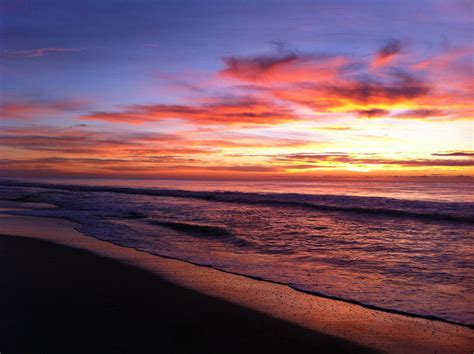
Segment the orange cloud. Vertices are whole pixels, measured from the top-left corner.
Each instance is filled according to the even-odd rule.
[[[377,154],[367,154],[369,157],[353,154],[339,153],[318,154],[312,153],[297,153],[295,154],[277,155],[271,157],[276,161],[290,161],[298,164],[305,163],[311,163],[313,168],[314,164],[324,162],[349,164],[358,165],[394,165],[406,167],[469,167],[474,166],[474,159],[466,159],[462,157],[470,156],[471,155],[457,154],[445,155],[431,154],[435,156],[440,156],[461,157],[461,158],[449,159],[444,158],[440,159],[390,159],[382,157],[373,157],[369,156]]]
[[[102,156],[108,156],[123,153],[123,150],[135,148],[140,149],[147,148],[151,149],[151,146],[163,144],[167,142],[173,142],[175,145],[183,143],[179,136],[155,133],[147,134],[130,133],[128,134],[97,132],[91,130],[75,128],[65,129],[58,129],[43,127],[28,129],[3,129],[0,135],[0,146],[6,147],[12,149],[26,150],[45,153],[58,153],[70,155],[92,155],[102,154]],[[163,149],[153,148],[154,152],[170,151],[171,147],[168,143]]]
[[[376,69],[380,68],[387,65],[393,61],[396,57],[400,55],[402,47],[400,41],[396,40],[392,40],[385,44],[376,54],[371,64],[371,68]]]
[[[474,47],[470,46],[472,47],[454,49],[446,51],[427,59],[422,60],[417,62],[411,66],[413,70],[434,69],[439,70],[442,72],[448,69],[455,69],[460,65],[453,65],[453,63],[470,55],[474,52]],[[471,66],[472,69],[472,63]]]
[[[76,159],[93,157],[103,159],[119,158],[132,159],[139,162],[144,162],[143,157],[150,161],[154,158],[161,159],[165,156],[185,157],[191,155],[205,155],[209,156],[219,154],[223,148],[261,148],[278,146],[283,147],[293,147],[307,145],[310,141],[303,139],[294,139],[237,133],[223,132],[217,130],[188,132],[181,135],[174,134],[125,132],[98,132],[80,127],[65,129],[57,129],[45,127],[39,127],[32,129],[4,129],[0,135],[0,147],[21,151],[47,158],[57,157],[58,155]]]
[[[352,116],[375,118],[384,117],[411,119],[428,119],[439,120],[470,119],[474,110],[472,103],[472,64],[457,61],[455,66],[451,61],[465,58],[471,52],[464,50],[441,56],[425,67],[426,70],[420,71],[420,67],[406,64],[412,62],[407,53],[407,60],[389,71],[375,75],[371,71],[365,72],[362,62],[352,58],[337,56],[298,55],[294,53],[282,55],[239,58],[235,57],[225,59],[226,68],[218,73],[223,78],[247,82],[250,84],[237,87],[242,90],[247,90],[263,96],[269,95],[281,100],[309,109],[315,113],[346,113]],[[367,67],[380,68],[392,63],[401,53],[402,49],[400,41],[393,40],[379,50]]]
[[[435,75],[430,71],[406,63],[414,63],[406,52],[407,60],[381,73],[374,74],[369,68],[378,68],[388,65],[401,53],[401,43],[393,40],[379,50],[372,61],[365,63],[361,60],[339,55],[320,55],[285,52],[274,55],[247,57],[229,57],[224,59],[225,67],[216,74],[225,83],[243,82],[245,85],[233,85],[234,98],[202,97],[199,103],[177,105],[163,104],[134,104],[117,111],[98,111],[83,115],[81,119],[136,124],[159,121],[171,118],[179,118],[201,125],[241,126],[246,125],[271,125],[295,121],[313,120],[318,115],[344,114],[350,117],[446,120],[470,119],[474,110],[472,103],[472,79],[466,79],[465,75],[453,81],[452,72],[448,79],[439,74]]]
[[[139,124],[159,121],[164,119],[177,118],[188,120],[199,124],[218,125],[259,124],[265,125],[294,120],[298,118],[292,110],[282,105],[272,102],[252,97],[240,97],[232,99],[220,99],[213,103],[197,105],[168,105],[164,104],[148,105],[136,105],[128,106],[125,110],[117,112],[94,112],[88,115],[82,116],[81,119],[88,120],[99,120],[113,122],[122,122],[134,124]]]
[[[409,110],[393,115],[393,117],[400,118],[412,119],[423,118],[423,119],[428,118],[441,118],[448,117],[449,113],[441,110],[435,109],[416,109],[412,110]]]
[[[348,80],[325,84],[304,84],[281,88],[272,88],[267,91],[279,99],[284,100],[310,108],[316,112],[339,112],[354,113],[358,116],[367,117],[384,117],[389,115],[391,109],[401,109],[397,106],[416,106],[416,103],[426,98],[430,97],[431,87],[429,83],[406,74],[395,74],[388,81],[364,80],[357,81]]]
[[[84,102],[73,100],[64,100],[48,102],[21,100],[17,100],[13,101],[8,101],[0,102],[0,120],[13,119],[28,119],[34,117],[45,115],[56,115],[62,113],[75,111],[84,107]]]
[[[341,56],[331,57],[332,56],[300,55],[293,53],[282,54],[284,55],[271,56],[245,57],[241,58],[233,57],[224,58],[225,68],[218,73],[222,78],[229,78],[252,83],[289,83],[309,81],[319,81],[333,79],[337,76],[340,69],[347,63],[347,59]]]
[[[383,117],[387,117],[390,113],[390,112],[384,109],[376,108],[370,108],[372,109],[355,110],[354,113],[361,117],[374,118]]]

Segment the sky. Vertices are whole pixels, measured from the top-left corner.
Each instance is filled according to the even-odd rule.
[[[179,177],[265,178],[270,177],[310,178],[321,176],[474,176],[474,89],[474,1],[382,1],[214,0],[124,1],[58,0],[54,1],[0,0],[0,177],[111,177],[134,178]]]

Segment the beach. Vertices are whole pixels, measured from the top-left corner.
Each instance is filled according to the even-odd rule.
[[[267,352],[296,353],[317,352],[470,353],[474,345],[474,331],[468,327],[368,309],[358,305],[303,293],[284,285],[261,281],[177,260],[161,257],[88,237],[75,230],[79,225],[64,220],[48,218],[0,215],[1,272],[4,285],[0,298],[2,309],[0,348],[2,353],[32,353],[91,352],[129,353],[154,352],[176,353]],[[11,210],[31,207],[26,203],[4,202],[1,210]]]
[[[474,1],[230,0],[138,0],[34,1],[0,0],[0,322],[0,354],[131,353],[216,353],[389,353],[474,354],[474,169],[472,77],[474,70],[473,21]]]

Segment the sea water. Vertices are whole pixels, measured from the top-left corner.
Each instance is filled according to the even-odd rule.
[[[18,214],[63,218],[81,224],[80,231],[89,236],[151,253],[175,258],[257,278],[287,284],[295,289],[354,302],[382,309],[441,319],[470,326],[474,326],[474,273],[474,184],[470,179],[434,179],[356,179],[296,181],[168,180],[114,180],[6,181],[0,181],[0,199],[48,203],[54,204],[55,208],[13,212]]]

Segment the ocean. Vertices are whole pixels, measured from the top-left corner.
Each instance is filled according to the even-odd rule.
[[[72,180],[0,180],[0,199],[53,204],[55,208],[34,208],[30,210],[5,211],[15,214],[61,218],[79,223],[79,231],[89,236],[154,254],[179,259],[229,272],[288,285],[298,290],[360,304],[364,306],[474,326],[474,182],[462,178],[370,179],[354,179],[298,181],[190,180],[105,180],[94,179]]]

